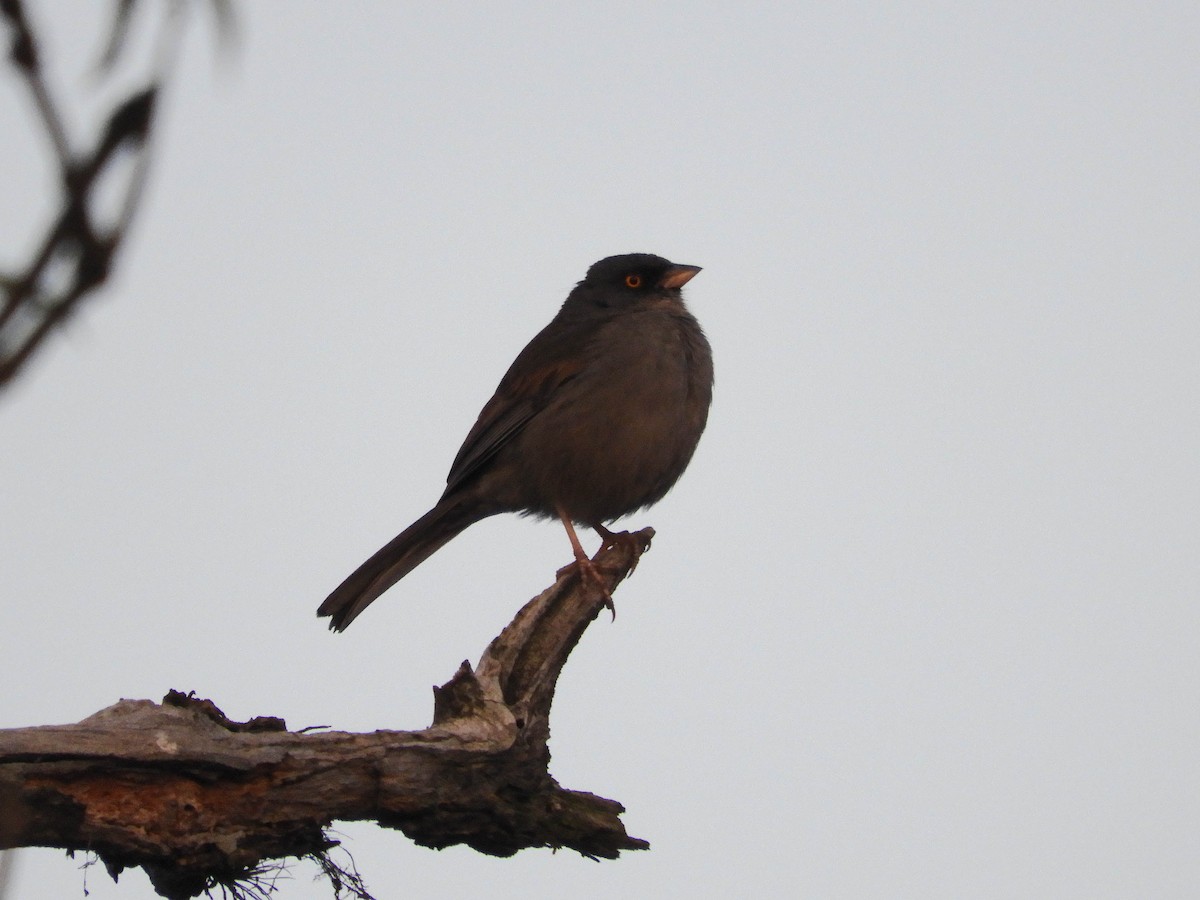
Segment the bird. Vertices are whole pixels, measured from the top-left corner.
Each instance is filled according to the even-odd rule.
[[[570,292],[555,317],[522,349],[477,417],[452,464],[444,491],[434,507],[374,554],[332,591],[317,611],[333,631],[342,631],[373,601],[470,525],[495,514],[510,513],[562,521],[582,576],[597,577],[575,531],[575,523],[594,529],[608,546],[617,538],[605,525],[658,502],[671,489],[690,463],[708,419],[714,382],[711,347],[696,318],[687,310],[680,291],[701,269],[645,252],[611,256],[594,263]]]

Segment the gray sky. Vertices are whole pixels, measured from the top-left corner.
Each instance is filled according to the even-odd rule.
[[[314,609],[341,577],[435,502],[456,448],[509,362],[596,258],[642,250],[705,267],[686,292],[714,347],[718,386],[707,436],[674,493],[627,524],[659,530],[653,550],[616,596],[618,619],[594,624],[568,665],[555,699],[551,771],[562,784],[622,801],[628,830],[654,849],[597,865],[568,853],[528,851],[511,860],[414,848],[401,834],[348,824],[348,844],[375,895],[530,897],[1105,898],[1194,896],[1200,879],[1200,666],[1197,662],[1200,408],[1200,8],[1193,3],[551,5],[244,4],[241,48],[227,67],[215,63],[211,28],[198,18],[166,108],[148,200],[112,287],[83,310],[0,400],[0,448],[8,466],[0,528],[8,623],[0,633],[0,727],[73,722],[119,699],[193,689],[238,718],[282,714],[291,727],[422,728],[431,719],[431,694],[571,558],[561,527],[503,516],[474,526],[388,593],[344,635],[329,634]],[[50,207],[45,155],[20,83],[0,78],[0,267],[24,258]],[[93,59],[102,4],[55,2],[33,8],[52,60]],[[57,850],[20,855],[11,898],[82,897],[84,876]],[[76,138],[101,107],[80,65],[60,69],[57,88],[76,97]],[[153,897],[140,871],[114,885],[96,868],[86,878],[90,899]],[[311,866],[295,866],[280,898],[328,897]]]

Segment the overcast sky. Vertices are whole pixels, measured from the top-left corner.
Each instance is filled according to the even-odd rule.
[[[572,854],[529,850],[510,860],[415,848],[399,833],[356,824],[341,829],[376,897],[1126,898],[1195,896],[1200,879],[1200,520],[1200,7],[1194,3],[822,4],[240,4],[241,42],[222,64],[207,17],[195,16],[160,125],[150,192],[113,282],[58,334],[0,401],[0,447],[5,463],[0,538],[6,618],[0,633],[0,727],[74,722],[118,700],[192,689],[236,717],[284,715],[290,727],[422,728],[431,720],[432,694],[572,558],[560,526],[500,516],[473,527],[391,590],[343,635],[329,634],[314,609],[350,570],[435,502],[457,447],[507,365],[597,258],[640,250],[705,267],[685,291],[714,348],[718,384],[707,435],[675,491],[626,525],[658,529],[654,548],[571,658],[555,696],[551,773],[565,786],[620,800],[627,829],[654,849],[597,865]],[[22,83],[0,76],[0,269],[23,261],[52,208],[52,171]],[[107,5],[50,1],[31,6],[81,147],[104,104],[89,78]],[[49,850],[20,853],[8,899],[153,896],[144,874],[107,875]],[[312,865],[296,865],[279,898],[328,897]]]

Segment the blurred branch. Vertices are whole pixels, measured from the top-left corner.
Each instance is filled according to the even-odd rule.
[[[484,652],[476,670],[465,661],[447,684],[435,690],[433,725],[421,731],[287,732],[283,720],[262,716],[244,724],[230,721],[213,703],[172,691],[160,706],[150,701],[122,701],[74,725],[0,730],[0,847],[45,846],[96,852],[114,877],[126,867],[143,866],[161,897],[186,898],[220,886],[236,896],[266,895],[263,885],[275,869],[267,861],[293,857],[314,857],[339,889],[367,898],[361,880],[331,863],[327,852],[338,844],[326,833],[333,820],[368,820],[400,830],[419,845],[435,848],[463,844],[490,855],[507,856],[529,847],[569,848],[591,858],[616,858],[622,850],[647,849],[647,842],[628,836],[620,820],[622,805],[589,793],[565,790],[548,774],[549,713],[559,672],[586,629],[606,604],[595,584],[584,588],[570,566],[552,586],[528,603]],[[611,594],[650,544],[654,530],[645,529],[597,554],[595,560]]]
[[[177,53],[182,27],[182,4],[171,3],[162,17],[151,75],[146,85],[116,103],[105,118],[105,125],[90,150],[81,154],[73,150],[59,102],[52,95],[36,35],[26,15],[23,0],[0,0],[0,11],[12,34],[9,61],[30,92],[41,126],[53,148],[62,196],[58,211],[28,264],[18,274],[0,273],[0,389],[8,385],[52,331],[77,309],[82,300],[106,281],[136,213],[149,170],[150,144],[158,98]],[[132,172],[125,186],[115,221],[106,227],[98,226],[95,208],[96,185],[120,153],[135,154]],[[127,46],[126,38],[135,6],[134,0],[117,0],[108,42],[96,70],[107,75]],[[214,0],[222,27],[229,28],[228,2]]]

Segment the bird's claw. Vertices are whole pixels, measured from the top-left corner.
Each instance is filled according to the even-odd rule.
[[[619,546],[627,547],[631,561],[628,572],[631,576],[636,569],[641,556],[649,549],[650,543],[641,532],[633,533],[628,531],[618,532],[613,532],[601,526],[594,526],[594,530],[599,534],[602,540],[601,552]]]
[[[601,570],[616,571],[610,568],[598,566],[586,556],[582,556],[574,562],[558,570],[555,577],[561,578],[565,575],[573,572],[579,576],[581,585],[589,581],[602,596],[604,606],[610,611],[613,621],[615,621],[615,605],[610,592],[601,574]]]

